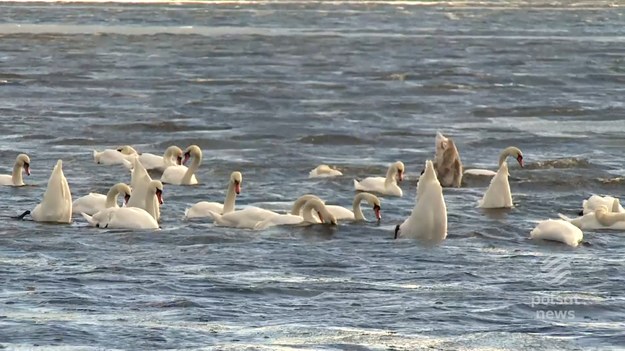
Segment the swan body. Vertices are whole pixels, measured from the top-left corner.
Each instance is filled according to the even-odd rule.
[[[436,136],[435,141],[435,153],[434,166],[439,181],[443,187],[460,187],[462,182],[463,168],[459,153],[452,139],[445,136],[439,132]]]
[[[612,229],[621,230],[625,230],[625,213],[620,213],[610,212],[606,206],[601,206],[594,211],[588,213],[576,218],[570,218],[562,214],[558,214],[560,218],[570,223],[583,230]]]
[[[230,178],[225,200],[223,204],[215,202],[210,202],[204,201],[196,203],[189,208],[185,210],[185,218],[193,218],[212,217],[212,213],[224,214],[234,212],[236,196],[241,192],[242,174],[239,172],[232,172]]]
[[[368,177],[360,181],[354,180],[354,184],[355,190],[360,191],[373,192],[385,195],[395,196],[400,197],[404,195],[401,189],[397,184],[397,181],[402,181],[405,169],[404,165],[401,161],[397,161],[389,166],[386,177]]]
[[[326,209],[338,220],[361,221],[366,220],[363,213],[360,205],[362,201],[366,201],[372,207],[378,222],[381,218],[381,204],[379,198],[371,193],[363,192],[355,194],[352,206],[352,211],[344,207],[335,205],[326,205]]]
[[[423,174],[420,177],[417,186],[417,190],[416,203],[411,214],[401,225],[397,225],[395,229],[395,238],[402,237],[406,237],[413,238],[428,242],[435,243],[443,241],[447,235],[447,213],[441,185],[437,178],[432,161],[427,160]]]
[[[508,166],[506,162],[507,157],[511,156],[516,158],[520,166],[524,167],[523,156],[521,150],[512,146],[503,150],[500,155],[499,164],[499,168],[496,174],[491,181],[482,199],[478,200],[478,207],[483,208],[512,208],[513,206],[511,191],[508,179],[509,175]]]
[[[158,229],[159,226],[154,214],[141,208],[133,207],[125,207],[119,208],[109,207],[91,216],[85,213],[80,213],[90,225],[100,228],[141,230],[142,229]],[[151,203],[157,200],[161,205],[163,202],[162,196],[163,190],[163,185],[159,180],[154,180],[149,183],[145,200],[148,204],[148,208],[153,208]]]
[[[211,215],[214,220],[215,225],[238,228],[253,229],[257,223],[266,219],[279,215],[278,213],[257,207],[253,206],[225,214],[221,214],[214,212]]]
[[[131,164],[128,164],[138,155],[136,151],[131,147],[126,145],[121,147],[117,149],[106,149],[102,151],[93,150],[93,155],[95,163],[99,164],[108,165],[112,165],[121,164],[127,167]]]
[[[343,173],[335,169],[329,167],[328,165],[323,164],[318,166],[309,172],[309,178],[313,178],[328,177],[342,176],[344,174]]]
[[[307,225],[319,223],[328,223],[332,225],[337,225],[337,220],[333,214],[329,212],[324,203],[320,199],[310,198],[305,204],[302,209],[302,216],[290,214],[282,214],[273,216],[257,223],[254,227],[255,230],[265,229],[273,226],[284,225]],[[313,216],[313,211],[316,211],[317,217]]]
[[[583,239],[583,233],[579,228],[568,221],[560,219],[556,220],[551,219],[539,222],[537,226],[530,232],[530,238],[560,242],[576,248]]]
[[[117,199],[119,195],[123,195],[126,203],[128,202],[131,194],[131,190],[129,186],[123,183],[118,183],[111,187],[107,194],[107,195],[96,193],[91,193],[75,200],[72,204],[72,213],[74,214],[85,213],[89,215],[92,215],[106,208],[113,207],[119,207],[117,203]]]
[[[13,168],[11,175],[0,175],[0,185],[17,186],[24,186],[25,184],[23,180],[23,172],[30,176],[30,159],[28,155],[24,154],[19,154],[16,159]]]
[[[133,159],[134,165],[131,175],[131,187],[133,190],[131,195],[127,203],[127,207],[134,207],[141,208],[153,214],[155,219],[158,221],[160,220],[160,205],[158,201],[152,201],[148,202],[146,201],[147,195],[150,190],[149,185],[152,180],[147,171],[139,161],[138,158]]]
[[[62,168],[62,160],[58,160],[51,174],[42,200],[34,209],[31,214],[34,221],[41,222],[71,223],[72,217],[72,198],[70,189],[67,180],[64,175]]]
[[[200,148],[196,145],[190,145],[184,152],[184,157],[183,164],[187,162],[189,158],[193,158],[192,164],[188,167],[181,165],[171,166],[165,169],[161,177],[161,182],[176,185],[192,185],[199,184],[195,176],[195,172],[197,171],[202,160],[202,153]]]
[[[163,156],[156,155],[151,153],[142,153],[138,156],[139,160],[146,170],[156,170],[162,172],[168,167],[173,166],[180,165],[182,161],[183,155],[183,151],[178,146],[172,145],[165,150]]]
[[[619,199],[611,196],[603,196],[594,195],[583,201],[582,206],[583,209],[582,214],[586,214],[590,212],[596,211],[599,207],[604,206],[608,209],[609,212],[625,213],[625,209],[621,205]]]

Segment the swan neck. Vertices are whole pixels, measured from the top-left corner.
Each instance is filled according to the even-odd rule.
[[[14,185],[19,185],[23,184],[22,166],[21,166],[16,162],[13,168],[12,175],[12,181]]]
[[[234,211],[236,197],[235,186],[234,182],[230,181],[229,184],[224,202],[223,207],[223,214],[229,213]]]
[[[188,168],[183,177],[182,182],[184,184],[189,184],[191,181],[193,175],[197,170],[199,167],[201,160],[201,155],[194,154],[193,160],[191,165]]]
[[[392,184],[396,184],[396,176],[397,170],[395,165],[391,165],[387,171],[385,182],[385,186],[391,185]]]
[[[303,212],[302,216],[305,222],[316,223],[320,222],[313,216],[313,210],[315,210],[315,206],[312,204],[308,202],[303,207]]]
[[[119,192],[118,190],[115,186],[108,191],[105,204],[105,208],[109,208],[114,207],[117,203]]]
[[[291,214],[294,215],[300,215],[300,213],[307,200],[306,198],[300,197],[294,202],[291,210]]]
[[[360,204],[364,198],[364,194],[363,193],[359,193],[354,197],[353,204],[353,211],[355,220],[363,220],[365,219]]]
[[[145,205],[146,203],[145,209],[154,219],[158,221],[157,214],[155,213],[156,201],[156,195],[152,189],[149,189],[146,194]]]
[[[596,211],[595,214],[597,220],[601,225],[609,227],[620,221],[625,221],[625,213],[609,213],[602,211]]]

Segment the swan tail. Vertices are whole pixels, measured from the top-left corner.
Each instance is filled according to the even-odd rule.
[[[97,221],[94,220],[93,217],[83,212],[80,213],[80,214],[90,225],[95,226],[97,225]]]
[[[222,219],[223,215],[213,211],[208,211],[209,216],[213,218],[214,223],[219,224],[224,224],[223,217]]]
[[[353,180],[354,184],[354,188],[357,190],[361,190],[362,186],[361,188],[359,181],[355,179]]]
[[[93,150],[93,154],[94,162],[96,163],[100,163],[100,156],[98,152],[96,151],[98,150]]]
[[[564,215],[565,214],[558,213],[559,218],[568,222],[572,222],[574,220],[569,217]]]

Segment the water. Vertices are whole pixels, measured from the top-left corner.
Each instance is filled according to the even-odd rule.
[[[30,154],[33,174],[25,179],[31,186],[17,189],[3,187],[0,208],[0,348],[17,349],[418,350],[563,350],[615,349],[625,344],[623,317],[625,306],[622,232],[585,231],[586,244],[575,249],[526,239],[537,220],[578,212],[583,199],[593,193],[620,195],[623,184],[625,49],[625,12],[620,1],[562,2],[287,2],[154,4],[94,3],[0,3],[0,156],[5,174],[19,151]],[[38,203],[55,160],[62,158],[74,198],[130,179],[125,168],[95,165],[90,152],[127,143],[144,152],[162,153],[169,144],[185,146],[196,143],[205,151],[196,187],[165,186],[161,232],[92,229],[79,217],[70,225],[49,225],[8,219]],[[237,205],[253,204],[284,210],[299,194],[315,193],[330,203],[351,205],[354,176],[383,175],[388,164],[400,159],[408,166],[403,198],[382,198],[382,223],[340,223],[339,228],[275,228],[262,232],[218,228],[205,221],[182,221],[184,209],[199,200],[223,201],[230,171],[242,170],[244,181]],[[474,207],[489,181],[467,177],[464,188],[444,190],[449,214],[449,239],[432,249],[408,240],[392,240],[393,228],[411,213],[417,179],[426,159],[433,157],[434,134],[439,130],[454,138],[465,166],[495,169],[499,151],[512,144],[524,150],[526,169],[511,164],[511,185],[516,208],[506,213],[485,213]],[[309,180],[308,171],[321,163],[336,165],[346,176],[333,179]]]

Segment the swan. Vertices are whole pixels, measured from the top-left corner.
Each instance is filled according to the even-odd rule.
[[[98,212],[92,216],[85,213],[80,213],[90,225],[100,228],[117,229],[130,229],[134,230],[147,229],[159,229],[158,221],[155,218],[155,213],[136,207],[125,207],[117,208],[111,207]],[[148,205],[149,209],[154,208],[151,203],[157,200],[159,204],[163,204],[163,184],[157,180],[152,180],[148,185],[148,190],[145,195],[145,201]]]
[[[185,210],[185,218],[193,218],[210,217],[212,213],[226,214],[234,211],[235,205],[236,195],[240,194],[242,179],[242,175],[240,172],[236,171],[231,173],[228,187],[223,205],[216,202],[210,202],[204,201],[196,203],[189,208]]]
[[[582,206],[582,211],[580,215],[586,214],[594,211],[601,206],[605,206],[610,212],[625,213],[625,209],[621,205],[619,199],[611,196],[605,196],[594,195],[583,201]]]
[[[146,202],[145,200],[149,189],[149,185],[152,180],[147,171],[139,161],[138,158],[135,158],[131,175],[131,187],[133,190],[131,195],[127,203],[127,207],[134,207],[141,208],[149,212],[154,214],[155,220],[160,221],[160,211],[159,202],[157,201]]]
[[[444,136],[442,133],[438,132],[435,139],[435,150],[434,167],[439,181],[443,187],[460,187],[463,173],[463,166],[457,149],[452,139]]]
[[[138,156],[139,160],[144,167],[148,170],[157,170],[163,172],[167,168],[171,166],[179,165],[182,163],[183,151],[178,146],[172,145],[165,150],[163,156],[156,155],[151,153],[142,153]]]
[[[402,197],[403,193],[401,189],[397,184],[397,181],[402,181],[405,168],[403,163],[401,161],[397,161],[389,166],[386,177],[368,177],[360,181],[354,180],[354,186],[357,191],[375,192],[381,194]]]
[[[534,229],[530,233],[530,239],[537,239],[560,242],[576,248],[583,239],[583,232],[576,226],[565,220],[560,219],[558,220],[549,219],[549,220],[540,221]]]
[[[608,208],[602,205],[598,207],[595,211],[588,213],[576,218],[570,218],[562,214],[558,214],[560,218],[570,223],[583,230],[610,229],[625,230],[625,213],[618,213],[610,212]]]
[[[108,165],[112,165],[121,164],[129,167],[129,163],[138,155],[135,149],[127,145],[114,149],[106,149],[102,151],[93,150],[93,155],[95,163],[99,164]]]
[[[332,225],[337,225],[337,220],[320,199],[311,198],[306,202],[302,208],[302,216],[290,214],[285,214],[273,216],[257,223],[254,227],[255,230],[265,229],[272,226],[285,225],[307,225],[319,223],[328,223]],[[316,217],[313,216],[313,210],[316,214]]]
[[[366,201],[373,209],[378,222],[381,218],[381,204],[378,197],[370,193],[364,192],[360,192],[355,195],[352,206],[352,211],[342,206],[330,205],[326,205],[327,210],[338,220],[362,221],[366,220],[362,211],[360,204],[362,201]]]
[[[92,215],[106,208],[113,207],[119,207],[117,203],[118,195],[124,195],[124,203],[127,203],[131,195],[131,189],[127,184],[121,183],[117,183],[111,187],[107,194],[107,195],[96,193],[91,193],[75,200],[72,204],[72,214],[78,214],[83,212],[89,215]]]
[[[513,204],[510,187],[508,180],[509,173],[506,161],[507,157],[511,156],[515,158],[521,167],[524,167],[523,156],[521,150],[514,146],[510,146],[502,151],[499,160],[499,168],[496,174],[491,181],[489,186],[484,195],[483,198],[478,201],[478,207],[483,208],[512,208]]]
[[[34,221],[41,222],[71,223],[72,215],[72,198],[68,182],[64,175],[62,168],[62,160],[58,160],[49,178],[46,189],[44,193],[42,201],[31,211],[26,211],[16,218],[22,219],[29,213]]]
[[[193,158],[193,161],[190,167],[182,165],[171,166],[165,169],[161,177],[161,182],[176,185],[194,185],[198,183],[194,173],[197,171],[202,160],[202,153],[200,148],[196,145],[190,145],[184,152],[184,157],[183,164],[187,162],[189,158]]]
[[[28,155],[24,154],[19,154],[16,159],[14,165],[13,170],[11,175],[0,175],[0,185],[19,186],[24,186],[25,184],[23,181],[22,171],[28,175],[30,175],[30,159]]]
[[[335,169],[329,167],[328,165],[323,164],[318,166],[309,172],[309,178],[330,177],[341,176],[344,174],[343,173]]]
[[[301,196],[293,202],[292,208],[290,214],[295,215],[301,215],[303,205],[304,206],[308,200],[313,199],[317,199],[325,203],[323,200],[321,200],[318,196],[310,194],[306,194]]]
[[[220,214],[216,212],[212,212],[210,215],[213,219],[215,225],[220,226],[249,229],[253,229],[258,222],[265,220],[274,216],[278,216],[279,214],[275,212],[257,207],[252,206],[239,210],[224,214]]]
[[[432,161],[426,160],[425,169],[418,182],[417,187],[416,203],[411,214],[402,224],[395,227],[395,238],[404,237],[409,237],[435,243],[443,241],[447,235],[447,211],[441,185],[437,178]]]

